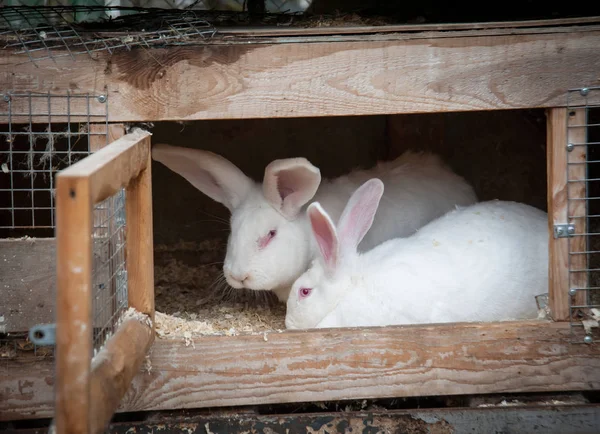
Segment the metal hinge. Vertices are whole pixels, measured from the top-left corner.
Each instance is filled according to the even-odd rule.
[[[554,238],[561,238],[570,237],[574,235],[575,233],[575,226],[572,224],[556,224],[558,225],[554,225]]]
[[[29,331],[29,340],[36,345],[45,346],[51,345],[55,345],[56,341],[56,324],[40,324],[32,327]]]

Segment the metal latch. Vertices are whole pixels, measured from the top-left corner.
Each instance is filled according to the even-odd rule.
[[[557,224],[559,225],[554,225],[554,238],[561,238],[570,237],[574,235],[575,233],[575,225],[571,224]]]
[[[55,345],[56,341],[56,324],[40,324],[34,326],[29,329],[29,340],[36,345],[45,346],[51,345]]]

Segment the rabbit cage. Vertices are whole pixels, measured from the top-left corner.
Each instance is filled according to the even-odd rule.
[[[600,301],[593,291],[600,288],[600,163],[600,34],[600,13],[576,11],[556,17],[540,13],[489,17],[456,9],[444,22],[411,20],[418,11],[372,16],[352,14],[315,15],[92,7],[3,7],[0,168],[0,421],[54,418],[58,432],[101,432],[115,412],[123,412],[379,398],[531,392],[594,391],[600,387],[600,349],[596,343]],[[541,317],[534,321],[291,331],[284,326],[285,307],[270,293],[226,288],[221,271],[228,231],[228,211],[161,164],[151,161],[151,142],[214,151],[259,181],[267,164],[277,158],[306,156],[327,178],[394,158],[409,149],[435,152],[474,187],[479,200],[503,199],[526,203],[548,212],[549,288],[537,297]]]

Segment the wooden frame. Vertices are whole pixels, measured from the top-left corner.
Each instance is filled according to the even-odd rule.
[[[136,130],[61,172],[57,176],[57,274],[56,395],[55,424],[58,433],[102,433],[138,370],[154,338],[153,325],[154,308],[150,146],[150,133]],[[141,318],[128,318],[119,327],[115,335],[107,341],[104,349],[92,360],[92,301],[91,284],[92,262],[92,225],[93,205],[115,194],[123,187],[127,187],[127,235],[128,305],[142,314]]]
[[[8,90],[31,90],[30,83],[57,93],[76,93],[107,94],[110,107],[110,122],[260,118],[388,114],[551,107],[563,107],[566,103],[565,95],[568,89],[598,83],[600,66],[600,18],[575,20],[552,20],[534,23],[476,24],[423,27],[419,32],[410,26],[396,26],[394,31],[376,35],[363,34],[328,36],[287,36],[283,33],[251,36],[227,35],[202,45],[149,50],[139,49],[111,55],[99,53],[98,61],[79,55],[75,62],[67,56],[46,62],[31,63],[25,55],[13,55],[7,49],[2,52],[0,88]],[[21,101],[13,101],[15,113],[27,113],[29,107],[18,107]],[[91,107],[92,114],[104,114],[105,107]]]
[[[582,25],[571,21],[568,27],[509,28],[464,29],[428,28],[416,33],[398,28],[384,35],[310,36],[294,37],[269,34],[240,44],[223,39],[210,45],[142,51],[103,57],[96,61],[79,58],[76,70],[69,58],[57,58],[56,63],[35,66],[4,52],[0,87],[17,90],[33,81],[54,92],[72,91],[109,94],[111,122],[356,115],[549,107],[548,139],[549,227],[566,218],[566,153],[567,131],[566,90],[598,81],[600,28],[596,21]],[[537,321],[482,324],[458,324],[274,333],[255,336],[211,336],[194,339],[194,348],[184,346],[180,339],[157,339],[150,357],[151,371],[137,374],[117,411],[132,411],[322,400],[449,394],[586,390],[600,389],[600,347],[572,344],[569,323]],[[6,364],[9,374],[0,379],[0,388],[8,398],[0,401],[0,420],[56,416],[58,432],[96,431],[111,414],[140,364],[153,336],[148,327],[127,323],[106,347],[110,355],[128,353],[119,373],[109,359],[97,369],[90,369],[89,333],[63,333],[75,321],[89,325],[89,275],[74,270],[89,270],[89,245],[75,242],[89,235],[91,203],[103,199],[129,183],[128,195],[137,205],[127,205],[128,218],[136,215],[140,224],[128,234],[128,242],[135,244],[137,264],[128,254],[131,305],[152,317],[153,310],[152,287],[151,229],[149,137],[138,138],[134,145],[129,135],[61,174],[61,228],[73,220],[84,224],[75,231],[59,234],[59,339],[56,414],[52,408],[52,361],[37,361],[22,365]],[[568,283],[565,242],[550,237],[550,303],[558,320],[568,320]],[[90,408],[90,393],[107,406],[95,411]],[[81,374],[83,383],[64,380],[63,374]],[[70,399],[65,392],[79,391],[85,399]],[[75,311],[73,300],[82,300],[84,309]],[[27,400],[22,397],[29,387],[36,390]]]

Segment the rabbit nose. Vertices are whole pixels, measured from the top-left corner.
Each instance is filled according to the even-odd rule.
[[[230,279],[234,281],[239,283],[239,284],[243,285],[246,280],[248,280],[249,276],[249,274],[239,274],[229,273],[229,275]]]

